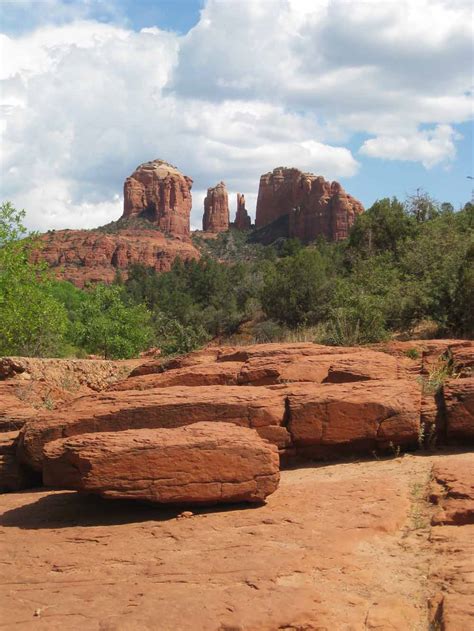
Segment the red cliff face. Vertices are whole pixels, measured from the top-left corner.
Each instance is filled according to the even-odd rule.
[[[205,232],[217,233],[229,230],[229,214],[228,195],[224,181],[220,182],[214,187],[209,188],[204,203],[203,228]]]
[[[251,227],[251,219],[247,212],[245,205],[245,197],[243,194],[237,193],[237,209],[234,223],[234,227],[239,230],[249,230]]]
[[[135,263],[154,268],[157,271],[169,271],[175,258],[178,257],[183,260],[199,259],[200,254],[189,240],[172,239],[166,238],[160,231],[152,229],[126,229],[113,233],[109,233],[99,230],[65,230],[46,233],[40,236],[41,248],[33,253],[32,259],[46,261],[56,276],[68,280],[81,288],[88,282],[102,282],[109,283],[113,281],[118,269],[126,279],[129,265]]]
[[[256,227],[259,228],[267,225],[285,214],[289,217],[289,237],[296,237],[305,242],[311,241],[321,235],[330,240],[341,240],[346,238],[356,216],[365,210],[360,202],[346,193],[340,184],[336,182],[330,183],[321,176],[301,172],[297,169],[280,167],[261,176],[256,211]]]
[[[124,210],[122,218],[127,219],[137,217],[144,218],[157,225],[162,232],[177,238],[188,237],[190,233],[190,215],[192,203],[191,189],[192,185],[192,179],[182,174],[177,168],[162,160],[154,160],[141,165],[124,182]]]

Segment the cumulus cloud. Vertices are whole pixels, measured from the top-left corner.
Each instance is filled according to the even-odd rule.
[[[206,1],[198,24],[184,36],[164,31],[154,25],[137,32],[125,27],[122,17],[108,24],[92,19],[89,0],[73,3],[78,11],[70,15],[71,3],[60,0],[46,0],[58,6],[58,23],[41,23],[36,30],[19,35],[0,36],[2,93],[0,114],[3,139],[1,145],[2,197],[26,208],[31,228],[92,227],[120,216],[122,182],[140,162],[156,158],[169,160],[194,179],[193,225],[201,225],[203,191],[223,178],[232,192],[245,192],[250,210],[256,197],[259,175],[280,165],[294,166],[332,179],[354,176],[361,167],[346,144],[359,131],[374,137],[364,142],[359,155],[383,158],[420,160],[427,168],[454,157],[456,136],[453,125],[470,117],[472,104],[469,65],[465,62],[470,51],[470,13],[466,3],[433,0],[348,3],[340,0]]]
[[[360,153],[373,158],[381,158],[391,160],[419,161],[428,169],[439,163],[454,159],[456,152],[454,140],[459,136],[450,125],[439,125],[433,129],[416,132],[409,136],[393,135],[381,136],[365,141],[360,149]]]

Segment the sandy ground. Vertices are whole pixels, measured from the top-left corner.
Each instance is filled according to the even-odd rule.
[[[446,455],[406,455],[399,458],[307,467],[282,472],[280,487],[264,506],[196,510],[190,518],[177,517],[182,509],[165,509],[123,501],[107,501],[70,492],[28,491],[0,496],[0,628],[45,631],[68,630],[109,631],[150,630],[290,631],[428,630],[428,601],[440,588],[430,578],[430,568],[437,553],[430,523],[433,506],[427,501],[432,465],[439,458],[465,457],[474,459],[474,454]]]

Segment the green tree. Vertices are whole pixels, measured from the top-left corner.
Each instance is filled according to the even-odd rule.
[[[317,249],[306,249],[299,251],[295,256],[282,258],[275,266],[268,268],[261,293],[261,300],[263,309],[267,317],[295,328],[300,325],[313,324],[323,319],[327,311],[330,292],[330,285],[328,275],[327,262]]]
[[[56,300],[52,292],[52,281],[46,270],[44,265],[31,263],[30,258],[32,249],[38,246],[34,234],[26,238],[27,231],[23,224],[25,212],[17,210],[7,201],[0,208],[0,353],[33,356],[49,356],[60,353],[67,324],[67,314],[62,304]]]
[[[404,205],[395,198],[390,199],[386,198],[375,202],[366,212],[358,215],[349,237],[349,247],[360,254],[371,255],[388,251],[397,255],[403,241],[415,232],[416,225],[413,219],[406,213]]]
[[[99,353],[105,358],[110,359],[129,358],[136,355],[150,344],[152,340],[151,315],[145,305],[141,304],[130,306],[123,302],[121,288],[115,285],[109,286],[98,284],[86,292],[84,299],[79,309],[78,319],[73,326],[73,339],[75,344],[82,347],[90,353]]]

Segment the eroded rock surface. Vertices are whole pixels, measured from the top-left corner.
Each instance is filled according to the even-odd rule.
[[[334,448],[341,453],[346,449],[354,452],[363,449],[367,454],[378,448],[386,448],[390,446],[402,448],[416,445],[420,426],[420,405],[421,391],[418,384],[404,380],[379,381],[360,383],[309,386],[304,384],[289,389],[288,394],[289,421],[288,428],[294,446],[301,447],[303,452],[308,455],[334,455]]]
[[[364,208],[360,202],[345,192],[339,183],[326,181],[323,177],[301,172],[294,168],[279,167],[261,176],[256,209],[256,227],[261,228],[284,216],[289,216],[288,237],[297,237],[303,242],[309,242],[320,236],[337,241],[347,238],[350,228],[353,224],[357,215],[363,212]]]
[[[447,434],[448,438],[472,442],[474,439],[474,377],[451,379],[444,385],[444,399],[446,410],[446,416]]]
[[[251,227],[251,219],[247,211],[245,204],[245,197],[243,194],[237,193],[237,207],[235,219],[233,224],[236,229],[243,231],[249,230]]]
[[[47,486],[85,491],[111,498],[127,498],[162,503],[187,504],[207,504],[233,502],[260,502],[277,489],[279,478],[279,458],[277,448],[259,437],[255,431],[227,423],[198,423],[177,429],[131,430],[121,432],[85,434],[51,442],[45,448],[44,481]]]
[[[50,414],[43,414],[23,428],[19,443],[19,453],[21,461],[38,470],[42,468],[45,445],[55,439],[93,432],[123,431],[128,429],[180,427],[198,422],[231,422],[241,426],[258,429],[270,425],[280,426],[283,422],[285,411],[284,394],[261,388],[229,386],[213,387],[196,387],[174,386],[168,388],[137,391],[129,390],[103,393],[79,398],[66,409]]]
[[[204,202],[203,227],[203,231],[213,233],[226,232],[229,228],[229,214],[228,193],[224,182],[220,182],[214,187],[209,188]]]
[[[441,570],[455,559],[455,543],[429,542],[429,525],[416,517],[413,489],[418,489],[421,502],[435,457],[406,456],[398,459],[365,461],[282,471],[279,488],[269,496],[265,505],[250,510],[239,505],[232,510],[196,509],[179,519],[180,511],[117,500],[113,502],[72,492],[42,490],[0,497],[2,568],[0,583],[0,607],[4,627],[40,631],[80,631],[85,626],[92,631],[156,630],[169,631],[222,631],[229,628],[250,631],[343,629],[389,631],[425,631],[429,628],[428,601],[441,589],[430,569],[438,559]],[[468,575],[464,569],[445,583],[447,600],[458,598],[463,610],[467,610]],[[468,541],[462,540],[459,547],[466,556]],[[448,631],[467,631],[466,627],[450,626]]]
[[[433,485],[430,498],[438,505],[432,520],[433,527],[430,534],[430,539],[433,561],[430,567],[430,581],[437,590],[430,600],[432,629],[440,628],[444,631],[470,631],[474,625],[474,583],[472,579],[474,572],[474,454],[450,455],[437,460],[433,468]]]
[[[157,225],[162,232],[173,237],[189,237],[190,229],[190,215],[192,204],[191,188],[193,179],[184,175],[174,166],[162,160],[154,160],[141,164],[124,182],[124,207],[123,218],[128,219],[137,217],[146,219]]]
[[[125,278],[130,264],[139,264],[153,268],[158,272],[169,271],[175,259],[196,260],[201,255],[188,239],[169,238],[158,230],[141,228],[125,229],[111,232],[96,230],[65,230],[49,232],[39,236],[41,247],[33,252],[32,259],[36,261],[45,261],[57,277],[66,279],[81,288],[88,282],[113,282],[118,269]]]

